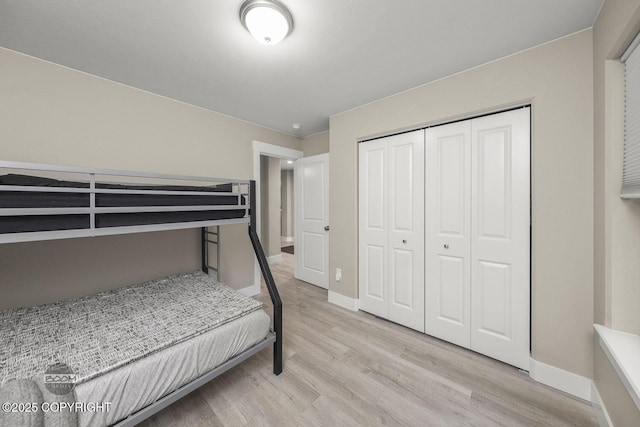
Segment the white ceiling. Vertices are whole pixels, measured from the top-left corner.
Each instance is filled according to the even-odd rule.
[[[242,26],[238,19],[240,0],[0,0],[0,46],[155,93],[301,137],[327,130],[330,116],[369,102],[591,27],[604,0],[283,0],[295,19],[293,33],[279,45],[267,46],[257,43]],[[292,123],[302,124],[301,131],[293,132]]]

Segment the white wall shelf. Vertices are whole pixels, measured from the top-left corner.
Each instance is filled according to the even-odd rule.
[[[640,409],[640,336],[611,329],[595,323],[594,327],[599,336],[599,341],[601,346],[630,394],[638,409]]]

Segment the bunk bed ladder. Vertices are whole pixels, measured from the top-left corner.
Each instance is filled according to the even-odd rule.
[[[212,271],[215,271],[215,280],[220,281],[220,226],[214,226],[215,232],[209,231],[209,227],[202,227],[202,271],[208,274]],[[209,255],[209,244],[215,245],[216,249],[216,263],[215,267],[209,264],[210,260]]]
[[[274,314],[273,321],[276,338],[273,351],[273,371],[275,375],[279,375],[282,371],[283,367],[282,356],[282,302],[265,255],[256,231],[256,211],[254,207],[256,206],[256,193],[255,189],[256,185],[255,181],[251,179],[249,188],[250,208],[250,220],[248,230],[250,238],[264,279],[273,305]]]

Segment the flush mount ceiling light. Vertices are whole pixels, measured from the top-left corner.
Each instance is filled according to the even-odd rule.
[[[247,0],[242,5],[240,9],[240,19],[243,25],[251,34],[255,39],[262,43],[271,45],[276,44],[283,40],[292,30],[293,26],[293,20],[292,16],[288,10],[283,4],[276,0]]]

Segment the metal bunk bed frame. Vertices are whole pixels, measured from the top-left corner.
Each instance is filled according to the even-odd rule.
[[[217,262],[215,267],[209,265],[209,244],[219,245],[219,225],[248,223],[248,233],[268,291],[273,305],[273,332],[261,342],[239,354],[212,370],[117,423],[116,427],[128,427],[133,426],[156,413],[270,345],[273,344],[273,373],[278,376],[283,370],[282,351],[282,302],[257,233],[256,224],[256,186],[254,180],[237,180],[139,172],[57,166],[44,164],[0,161],[0,169],[9,169],[88,175],[89,188],[0,185],[0,191],[89,193],[91,206],[78,208],[0,208],[0,222],[4,216],[90,214],[90,227],[82,229],[28,232],[0,234],[0,243],[10,243],[111,235],[193,228],[201,228],[202,258],[202,270],[206,273],[212,270],[219,275],[219,246],[217,250]],[[162,180],[219,183],[231,183],[235,192],[207,192],[206,195],[236,195],[237,205],[175,206],[111,207],[96,207],[96,194],[104,193],[127,194],[203,195],[203,192],[174,191],[107,189],[96,188],[96,176],[106,176]],[[96,228],[95,215],[103,213],[124,213],[218,210],[225,209],[245,209],[245,215],[241,218],[142,225]],[[207,227],[217,227],[215,234],[209,231]],[[249,204],[243,203],[243,196],[248,196]],[[241,192],[243,185],[249,193]]]

